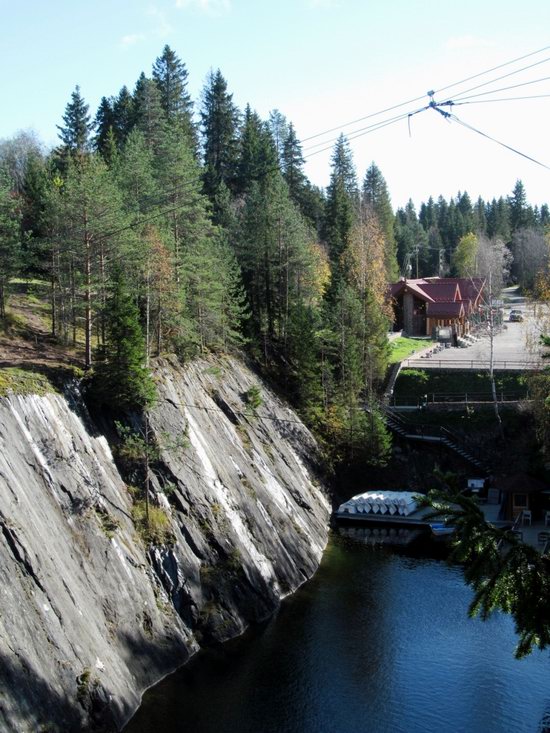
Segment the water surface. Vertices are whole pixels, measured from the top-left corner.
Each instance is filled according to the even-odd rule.
[[[192,662],[148,692],[142,706],[124,733],[440,733],[539,733],[546,729],[542,721],[550,710],[550,654],[537,652],[521,662],[512,658],[516,640],[510,618],[498,615],[485,622],[466,618],[471,592],[464,584],[460,570],[438,560],[415,557],[386,548],[374,548],[340,536],[332,540],[318,574],[287,602],[272,620],[238,640],[195,656]]]

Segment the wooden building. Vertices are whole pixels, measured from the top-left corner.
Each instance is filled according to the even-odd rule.
[[[394,330],[401,330],[408,336],[433,336],[439,327],[450,327],[456,337],[469,333],[472,317],[480,311],[485,278],[433,278],[421,279],[402,279],[396,283],[391,284],[389,289],[395,313]]]

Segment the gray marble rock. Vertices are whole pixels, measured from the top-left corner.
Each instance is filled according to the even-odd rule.
[[[231,638],[274,611],[282,598],[295,590],[315,572],[327,541],[329,501],[314,475],[319,453],[313,438],[296,416],[240,360],[228,358],[196,361],[183,369],[174,359],[161,360],[155,367],[159,398],[150,415],[150,428],[161,454],[151,473],[150,504],[165,511],[167,530],[164,544],[145,544],[132,522],[133,497],[118,472],[107,440],[92,423],[78,397],[67,398],[59,394],[12,396],[0,399],[0,730],[8,732],[118,730],[138,706],[142,691],[186,661],[204,643]]]

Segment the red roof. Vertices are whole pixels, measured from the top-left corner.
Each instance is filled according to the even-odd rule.
[[[410,291],[422,300],[429,302],[433,300],[433,298],[425,292],[422,286],[425,284],[425,281],[420,279],[416,280],[410,280],[401,280],[390,285],[390,290],[391,296],[395,298],[403,292],[406,291]]]
[[[480,277],[443,278],[435,277],[425,278],[426,282],[437,284],[450,283],[454,283],[458,284],[463,298],[475,300],[484,288],[486,282],[486,278]]]
[[[454,301],[452,302],[442,302],[428,303],[426,311],[427,316],[433,318],[456,318],[464,316],[465,312],[463,301]]]
[[[433,277],[422,279],[403,279],[390,285],[390,295],[395,298],[407,289],[421,299],[427,302],[436,302],[441,303],[463,301],[466,311],[470,311],[477,303],[486,281],[483,277],[461,278],[442,278]]]
[[[422,285],[422,290],[430,296],[433,301],[440,302],[446,302],[460,300],[462,299],[458,282],[440,281],[428,282]]]

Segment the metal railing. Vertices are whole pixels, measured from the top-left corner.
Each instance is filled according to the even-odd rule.
[[[397,413],[390,408],[385,408],[386,417],[389,427],[396,427],[404,431],[410,436],[417,439],[449,444],[458,451],[462,450],[471,459],[484,468],[488,468],[486,455],[481,450],[478,444],[470,441],[465,438],[454,433],[449,429],[439,425],[419,424],[408,421],[401,415]]]
[[[418,395],[393,395],[391,399],[391,407],[408,406],[427,407],[430,405],[437,405],[449,403],[467,404],[474,403],[493,403],[493,397],[491,393],[487,392],[436,393],[428,393],[420,398]],[[499,403],[524,401],[530,398],[525,392],[505,393],[500,391],[497,395],[497,400]]]
[[[436,366],[442,369],[447,367],[452,368],[475,369],[473,368],[488,369],[490,360],[489,357],[485,359],[439,359],[432,356],[423,359],[411,357],[402,362],[402,366],[405,368],[425,366],[432,367]],[[508,360],[493,360],[493,368],[497,370],[521,371],[532,370],[539,370],[543,364],[542,360],[538,359],[531,359],[525,360],[512,359]]]

